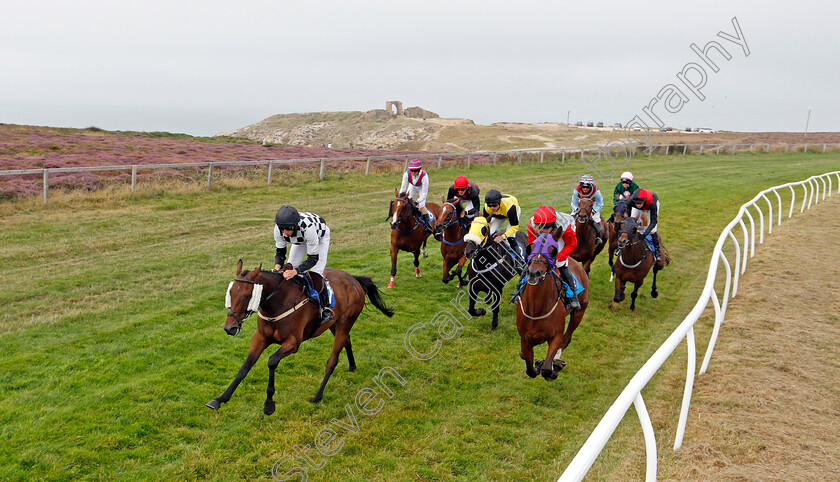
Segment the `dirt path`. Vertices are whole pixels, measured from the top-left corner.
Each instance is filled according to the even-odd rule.
[[[756,251],[741,282],[737,296],[731,303],[707,374],[697,379],[684,445],[660,473],[663,478],[681,480],[840,480],[840,264],[836,248],[840,225],[840,196],[834,195],[805,212],[783,221]]]

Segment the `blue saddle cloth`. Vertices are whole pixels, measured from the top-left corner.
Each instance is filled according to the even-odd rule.
[[[562,281],[562,277],[560,278],[563,283],[565,290],[565,297],[570,298],[574,295],[580,294],[584,291],[584,287],[581,284],[579,280],[571,270],[570,272],[572,275],[575,285],[574,294],[571,288],[564,282]]]
[[[317,300],[320,299],[319,294],[312,286],[307,276],[301,276],[304,280],[307,289],[310,296]],[[327,279],[323,276],[325,287],[328,291],[330,303],[329,307],[331,308],[335,307],[335,302],[336,304],[334,293]]]
[[[645,240],[648,246],[651,251],[655,251],[653,242],[652,237],[650,234],[645,237]]]

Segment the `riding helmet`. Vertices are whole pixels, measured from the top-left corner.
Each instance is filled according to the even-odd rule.
[[[488,204],[497,205],[501,203],[502,195],[498,190],[493,189],[488,192],[485,196],[485,203]]]
[[[579,180],[579,183],[582,185],[590,186],[594,183],[594,177],[588,174],[584,174]]]
[[[454,189],[464,189],[468,188],[469,184],[469,183],[468,179],[464,176],[457,176],[454,182]]]
[[[623,172],[620,177],[621,180],[626,180],[633,181],[633,175],[631,172],[627,171],[625,172]]]
[[[278,210],[275,217],[275,224],[281,229],[296,229],[300,220],[300,216],[298,212],[294,207],[287,205],[283,205]]]

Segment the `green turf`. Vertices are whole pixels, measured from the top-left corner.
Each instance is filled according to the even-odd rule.
[[[464,328],[441,342],[435,357],[423,362],[410,356],[403,339],[411,325],[426,323],[413,339],[417,350],[430,351],[436,338],[430,321],[458,294],[454,285],[441,284],[439,245],[431,241],[428,258],[421,261],[424,277],[415,280],[409,254],[400,254],[396,288],[386,291],[389,270],[387,208],[400,179],[397,173],[336,177],[289,186],[226,188],[219,181],[211,192],[114,199],[108,207],[85,205],[14,210],[0,220],[0,354],[0,479],[208,479],[271,478],[273,464],[306,444],[318,471],[296,458],[276,467],[277,476],[301,465],[312,478],[351,480],[554,479],[559,475],[628,380],[682,320],[698,298],[716,237],[742,204],[764,188],[838,168],[837,154],[741,154],[734,156],[664,156],[634,158],[629,165],[641,186],[656,191],[662,201],[661,233],[674,261],[659,277],[660,298],[651,300],[647,282],[632,314],[628,299],[613,313],[608,306],[613,294],[604,253],[592,271],[590,307],[563,358],[570,363],[555,382],[525,376],[511,304],[502,307],[500,329],[491,333],[488,318],[468,320],[457,315]],[[241,257],[248,268],[273,265],[272,219],[278,206],[286,203],[324,215],[332,229],[331,266],[359,275],[372,275],[398,313],[390,320],[370,307],[351,332],[358,370],[349,374],[343,354],[319,406],[307,402],[319,385],[332,340],[329,334],[303,344],[300,351],[282,361],[277,373],[277,412],[268,418],[261,413],[267,378],[266,353],[228,403],[215,413],[203,405],[226,389],[244,358],[256,319],[247,320],[241,335],[232,338],[223,332],[225,290]],[[508,164],[470,169],[469,175],[484,191],[494,188],[517,196],[525,212],[568,186],[571,178],[586,170],[577,159],[563,165],[553,160],[543,163]],[[385,376],[392,393],[376,415],[362,415],[353,400],[364,387],[383,391],[372,379],[385,367],[393,367],[405,380],[404,386]],[[593,476],[607,478],[620,457],[621,447],[615,442],[596,464]],[[678,408],[682,385],[656,377],[651,388]],[[459,169],[431,170],[433,200],[438,200]],[[337,453],[324,457],[315,449],[316,434],[330,427],[341,437],[327,446]],[[334,419],[348,423],[348,403],[359,427],[355,433],[330,422]],[[665,370],[683,376],[685,359],[676,355]],[[701,348],[709,323],[697,327]],[[599,186],[608,197],[614,180]],[[625,424],[636,424],[632,410]]]

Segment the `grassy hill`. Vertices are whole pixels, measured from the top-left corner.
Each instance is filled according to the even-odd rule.
[[[265,186],[263,181],[214,184],[213,191],[155,192],[133,198],[102,191],[63,199],[58,194],[49,205],[18,203],[0,218],[0,306],[0,441],[0,479],[264,479],[302,466],[313,479],[338,480],[512,480],[556,479],[627,381],[689,311],[699,295],[713,243],[741,204],[766,187],[837,168],[837,153],[741,154],[734,156],[660,156],[633,159],[629,166],[642,186],[656,191],[662,201],[661,232],[674,261],[659,277],[660,298],[651,300],[647,283],[632,314],[626,301],[614,312],[609,305],[613,292],[604,255],[597,259],[592,275],[590,308],[563,358],[570,363],[555,382],[525,376],[511,305],[503,305],[499,330],[490,332],[488,319],[461,319],[464,328],[442,343],[435,357],[422,362],[408,354],[404,340],[407,329],[419,322],[428,323],[458,295],[454,286],[441,284],[438,245],[430,242],[430,257],[421,261],[424,278],[414,279],[409,255],[400,254],[396,286],[385,297],[398,312],[391,320],[370,309],[357,323],[352,333],[358,371],[348,374],[344,354],[319,406],[307,403],[318,387],[332,341],[330,334],[303,344],[300,352],[283,360],[277,371],[277,413],[267,418],[262,413],[267,371],[265,354],[228,404],[216,413],[203,406],[227,387],[245,356],[255,320],[247,320],[241,335],[231,338],[222,331],[224,294],[240,257],[248,268],[273,263],[272,219],[280,203],[323,214],[333,230],[330,265],[387,284],[389,270],[387,208],[400,179],[394,173],[373,173],[369,178],[329,175],[325,181]],[[584,166],[553,161],[478,167],[467,172],[481,186],[515,194],[526,211],[562,191]],[[670,414],[652,414],[657,433],[672,431],[682,394],[682,377],[674,384],[667,375],[685,376],[685,351],[678,351],[644,393],[670,409]],[[386,382],[394,394],[376,415],[348,414],[360,389],[378,387],[372,380],[384,367],[392,367],[406,383]],[[595,466],[593,477],[606,479],[622,464],[623,442],[642,443],[633,412]],[[431,170],[432,198],[438,198],[461,169]],[[337,430],[331,457],[317,453],[314,440],[325,427]],[[429,350],[438,337],[433,330],[421,330],[415,340],[418,349]],[[701,354],[709,329],[708,319],[697,328]],[[295,457],[307,445],[315,469]],[[353,429],[336,428],[335,418]]]

